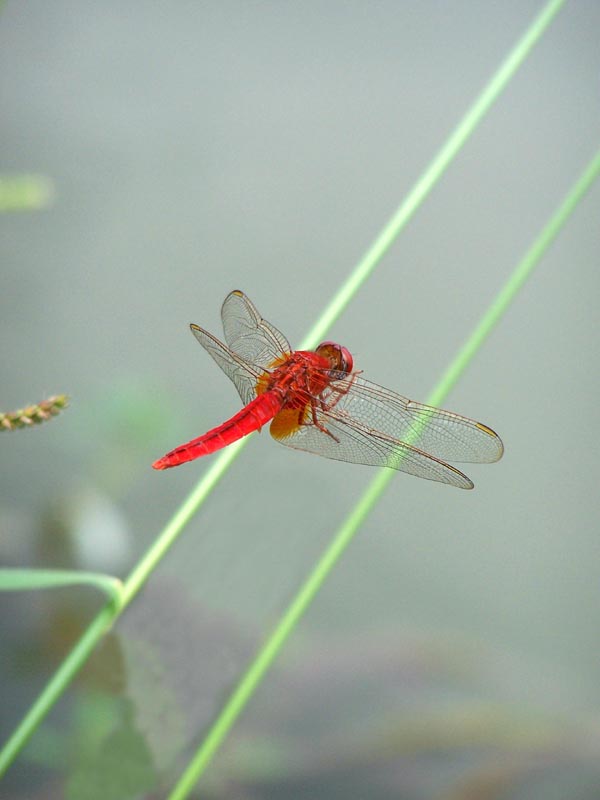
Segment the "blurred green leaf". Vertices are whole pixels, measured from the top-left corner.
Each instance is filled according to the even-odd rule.
[[[154,787],[156,783],[156,777],[151,755],[148,747],[142,735],[132,727],[123,727],[110,735],[98,753],[94,753],[89,761],[82,762],[75,770],[67,785],[66,796],[69,800],[125,800],[138,798]]]
[[[49,206],[55,195],[54,185],[48,176],[31,174],[29,175],[0,176],[0,212],[23,211],[35,210]]]

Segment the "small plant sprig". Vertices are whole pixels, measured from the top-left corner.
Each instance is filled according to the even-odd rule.
[[[36,404],[14,411],[4,413],[0,411],[0,431],[13,430],[39,424],[59,414],[68,405],[69,399],[67,395],[55,395]]]

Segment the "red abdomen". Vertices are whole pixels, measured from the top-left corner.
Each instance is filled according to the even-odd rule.
[[[212,453],[259,429],[273,418],[281,409],[283,401],[280,395],[271,391],[267,391],[257,397],[230,419],[201,436],[172,450],[152,465],[154,469],[160,470],[167,469]]]

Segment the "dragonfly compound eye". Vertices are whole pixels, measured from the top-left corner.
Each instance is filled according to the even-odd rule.
[[[348,374],[352,372],[353,366],[353,359],[351,354],[347,348],[333,342],[327,341],[320,344],[316,349],[316,353],[326,358],[330,361],[331,367],[333,371]]]

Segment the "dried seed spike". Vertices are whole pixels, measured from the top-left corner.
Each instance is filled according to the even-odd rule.
[[[60,413],[61,410],[67,407],[69,399],[67,395],[54,395],[39,403],[25,408],[10,412],[0,413],[0,430],[13,430],[41,423]]]

